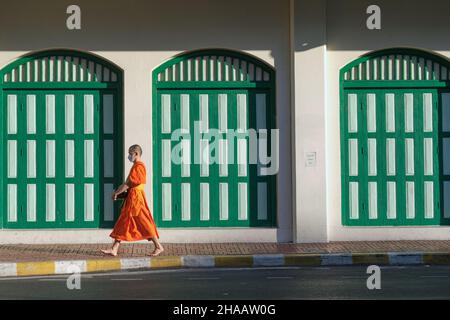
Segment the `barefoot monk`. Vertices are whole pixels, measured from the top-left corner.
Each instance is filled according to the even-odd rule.
[[[117,200],[118,196],[127,191],[127,195],[122,206],[120,215],[110,236],[114,239],[114,243],[111,249],[107,250],[102,250],[103,253],[116,256],[120,245],[120,241],[137,241],[145,239],[154,243],[155,247],[154,251],[149,255],[153,256],[157,256],[165,250],[158,240],[159,236],[157,229],[148,205],[144,191],[144,187],[146,182],[146,168],[143,162],[141,161],[142,149],[139,145],[132,145],[128,151],[128,158],[133,164],[125,183],[121,185],[113,192],[112,196],[113,200]]]

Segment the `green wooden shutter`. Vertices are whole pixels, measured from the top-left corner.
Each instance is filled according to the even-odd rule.
[[[124,153],[121,147],[120,102],[120,73],[114,67],[86,54],[69,51],[47,51],[21,59],[1,70],[1,114],[3,131],[2,197],[3,218],[2,223],[4,228],[91,228],[103,226],[110,227],[118,213],[118,205],[111,202],[112,189],[122,181],[121,161],[114,156]]]
[[[271,68],[260,62],[249,57],[232,52],[213,50],[211,51],[200,51],[178,57],[155,70],[153,76],[155,94],[154,98],[153,139],[155,147],[154,156],[154,215],[158,225],[165,227],[227,227],[276,226],[276,193],[275,176],[259,175],[257,170],[262,164],[249,164],[250,137],[247,133],[234,138],[226,136],[226,129],[268,129],[275,128],[274,101],[274,74]],[[200,120],[204,121],[204,127],[199,128],[199,132],[210,133],[197,141],[195,122]],[[186,130],[185,139],[171,138],[176,130],[181,128]],[[171,156],[185,152],[186,161],[174,162]],[[198,162],[195,158],[201,159],[201,150],[210,156]],[[228,151],[229,160],[225,160]],[[269,156],[272,151],[268,146]]]
[[[446,61],[415,50],[394,49],[373,53],[350,64],[341,70],[341,151],[342,183],[342,214],[343,224],[353,226],[418,225],[430,225],[449,224],[450,213],[444,214],[443,202],[448,203],[449,191],[446,196],[442,191],[447,176],[443,174],[443,151],[445,133],[442,128],[443,117],[441,92],[439,88],[447,86],[448,72]]]
[[[422,90],[345,90],[348,119],[343,130],[347,130],[344,143],[348,176],[347,186],[348,194],[347,204],[348,212],[347,221],[349,225],[431,225],[440,223],[439,198],[439,164],[436,158],[438,151],[438,127],[437,96],[436,91]]]

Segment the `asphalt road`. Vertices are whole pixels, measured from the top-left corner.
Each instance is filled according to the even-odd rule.
[[[422,266],[400,267],[391,266],[381,267],[381,289],[369,290],[366,285],[367,279],[370,275],[366,273],[367,268],[362,266],[349,266],[347,267],[312,267],[246,268],[153,270],[82,274],[80,279],[81,289],[68,290],[67,285],[67,276],[57,276],[9,278],[0,278],[0,299],[185,299],[190,300],[205,299],[319,299],[450,299],[450,266]],[[77,284],[73,277],[71,283]]]

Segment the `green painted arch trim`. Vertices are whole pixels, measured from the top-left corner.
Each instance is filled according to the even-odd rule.
[[[239,83],[243,84],[266,83],[274,83],[275,71],[272,66],[258,58],[250,54],[228,49],[200,49],[195,51],[184,52],[171,58],[153,70],[153,82],[156,86],[169,83],[189,83],[202,84],[202,86],[214,86],[214,83]]]
[[[370,52],[351,62],[344,66],[340,71],[340,79],[342,84],[358,81],[362,82],[369,81],[408,81],[412,82],[435,81],[441,81],[446,82],[450,81],[450,63],[449,59],[439,54],[419,49],[400,47],[379,50]]]
[[[40,51],[29,53],[8,64],[0,70],[0,84],[17,84],[44,83],[122,83],[123,74],[122,69],[115,64],[104,58],[95,54],[72,49],[48,49]]]

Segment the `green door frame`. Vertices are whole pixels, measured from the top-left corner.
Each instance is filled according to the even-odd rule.
[[[113,134],[103,134],[103,122],[102,111],[97,114],[99,121],[99,133],[105,138],[99,140],[100,158],[103,159],[103,139],[106,138],[114,138],[114,154],[119,155],[121,160],[124,154],[123,139],[123,72],[118,66],[96,55],[76,50],[60,49],[50,49],[31,53],[17,59],[0,70],[0,120],[1,144],[4,145],[5,137],[5,93],[12,90],[21,92],[42,91],[61,92],[67,90],[71,92],[98,92],[98,99],[102,99],[104,94],[114,94],[114,108],[113,119],[114,125]],[[95,224],[85,227],[102,227],[109,228],[113,225],[114,221],[103,222],[103,193],[99,191],[103,189],[103,184],[109,182],[116,187],[124,180],[124,172],[123,161],[119,161],[114,161],[114,178],[103,178],[103,162],[97,165],[99,176],[97,183],[99,187],[97,196],[99,200],[100,213]],[[6,167],[4,150],[0,147],[0,171],[2,179],[0,186],[0,196],[1,208],[6,208],[5,185]],[[3,210],[3,214],[0,220],[0,229],[5,228],[6,210]],[[120,203],[114,203],[114,217],[117,218],[120,208]],[[86,226],[72,226],[62,225],[57,228],[84,227]],[[26,225],[19,228],[27,228]]]
[[[346,226],[372,226],[419,225],[450,225],[450,220],[443,217],[442,168],[441,144],[442,145],[441,93],[450,90],[450,61],[438,55],[421,50],[406,48],[391,48],[383,50],[375,51],[363,56],[348,64],[340,70],[340,124],[341,146],[341,194],[342,224]],[[402,219],[391,223],[385,219],[380,222],[372,223],[365,219],[358,221],[349,219],[349,209],[347,205],[349,194],[347,183],[349,179],[349,173],[346,167],[348,161],[346,141],[349,136],[347,129],[346,97],[349,92],[369,93],[374,91],[399,93],[404,92],[418,93],[429,92],[433,93],[433,103],[437,103],[437,119],[435,118],[437,128],[439,160],[434,160],[434,168],[439,170],[439,182],[435,184],[441,190],[437,192],[439,198],[435,200],[435,210],[441,215],[429,223],[421,219],[412,223]],[[366,191],[361,194],[366,197]]]
[[[161,170],[159,149],[160,145],[158,133],[159,123],[159,98],[161,93],[189,93],[198,92],[214,94],[232,92],[247,92],[251,96],[258,92],[266,92],[269,96],[267,124],[270,129],[276,129],[275,86],[275,71],[271,66],[255,57],[232,50],[222,49],[202,49],[178,55],[155,69],[152,73],[152,106],[152,137],[154,149],[153,154],[153,178],[153,208],[155,221],[160,225],[165,224],[160,218],[161,206],[157,191],[160,187],[162,182],[160,175]],[[268,206],[268,213],[269,217],[266,223],[252,221],[256,226],[277,226],[277,182],[276,175],[267,176],[268,186],[268,194],[270,198]],[[192,79],[181,79],[182,69],[185,75],[188,73],[188,61],[192,62],[194,70],[197,66],[206,73],[199,72],[198,76],[191,75]],[[253,75],[243,72],[244,63],[247,65],[251,64],[255,65]],[[224,75],[228,71],[236,75],[234,80],[230,73],[229,81],[221,80],[217,81],[220,74]],[[214,223],[213,227],[254,226],[221,223]],[[223,61],[229,58],[232,62],[226,65],[226,63],[218,64],[214,57],[225,57]],[[186,225],[172,222],[168,227],[186,227]],[[257,80],[256,71],[257,67],[261,69],[262,74],[260,80]],[[212,220],[208,220],[209,225],[201,223],[192,227],[201,227],[210,226]],[[250,188],[249,195],[255,197],[255,191]],[[269,143],[269,152],[271,152]]]

